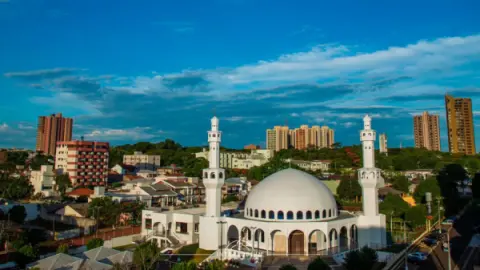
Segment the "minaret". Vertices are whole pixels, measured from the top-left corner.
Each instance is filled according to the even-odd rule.
[[[208,133],[209,151],[209,168],[203,170],[203,182],[206,189],[206,211],[205,216],[212,217],[220,217],[221,211],[221,190],[223,186],[225,173],[224,169],[220,168],[220,153],[221,131],[219,131],[219,119],[214,116],[211,120],[211,129]]]
[[[225,173],[224,169],[220,168],[220,145],[222,133],[219,130],[219,120],[216,116],[211,119],[211,129],[208,133],[209,151],[209,168],[203,170],[203,181],[206,191],[206,207],[205,214],[199,218],[200,239],[199,244],[200,248],[207,250],[217,250],[220,246],[224,246],[226,242],[226,230],[222,227],[225,223],[221,215],[221,205],[222,199],[221,194],[221,190],[224,184]]]
[[[358,226],[359,230],[359,242],[360,246],[373,244],[378,245],[383,245],[386,243],[385,218],[384,214],[379,214],[378,189],[379,188],[384,186],[384,181],[381,175],[381,170],[375,167],[375,147],[376,133],[371,127],[371,118],[367,115],[363,118],[364,124],[364,128],[360,133],[360,139],[362,143],[363,163],[363,168],[358,169],[358,177],[362,190],[363,214],[359,218],[359,222]]]

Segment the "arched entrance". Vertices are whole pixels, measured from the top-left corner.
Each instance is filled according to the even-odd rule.
[[[309,254],[317,254],[319,251],[328,249],[327,242],[327,237],[325,233],[324,233],[320,230],[315,230],[310,233],[308,240],[309,238],[309,250]]]
[[[261,229],[256,229],[254,235],[253,248],[258,250],[259,249],[262,247],[262,248],[265,246],[263,246],[265,242],[265,234],[263,230]]]
[[[247,227],[243,227],[240,234],[240,241],[241,241],[243,245],[250,246],[251,246],[252,234],[251,229]]]
[[[285,255],[287,251],[287,237],[282,231],[278,230],[275,230],[270,233],[270,236],[272,240],[270,245],[271,245],[270,249],[274,254],[278,254]]]
[[[348,240],[348,229],[346,227],[342,227],[340,230],[339,241],[339,246],[341,250],[348,250],[349,241]]]
[[[234,225],[230,225],[227,232],[227,244],[230,244],[231,242],[238,241],[239,239],[239,235],[240,235],[238,230],[236,226]]]
[[[289,242],[288,240],[289,246],[289,254],[296,255],[303,255],[305,251],[305,236],[303,232],[299,230],[296,230],[289,234]]]
[[[336,230],[334,229],[332,229],[329,233],[329,248],[339,247],[338,246],[338,234]]]

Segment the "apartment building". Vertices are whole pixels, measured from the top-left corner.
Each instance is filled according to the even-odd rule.
[[[220,168],[241,169],[249,169],[255,166],[260,166],[268,162],[272,158],[274,154],[274,150],[268,149],[259,149],[253,150],[249,153],[239,152],[220,152]],[[209,159],[209,152],[207,149],[203,149],[203,151],[195,154],[197,158],[202,158]]]
[[[386,153],[388,152],[387,141],[387,135],[384,133],[383,133],[379,135],[379,152],[382,153]]]
[[[445,94],[446,115],[448,135],[449,151],[452,153],[462,153],[468,155],[475,155],[476,153],[474,130],[473,125],[472,102],[470,98],[456,98]]]
[[[286,159],[285,162],[291,163],[296,165],[306,170],[313,171],[319,171],[326,172],[330,169],[331,165],[331,161],[329,160],[314,160],[312,161],[300,160]]]
[[[31,171],[29,179],[32,185],[34,190],[34,194],[42,193],[46,197],[54,195],[55,173],[52,165],[42,165],[38,171]]]
[[[141,152],[134,152],[134,154],[132,155],[124,155],[123,158],[123,164],[128,165],[134,166],[139,170],[155,170],[160,167],[161,159],[160,155],[150,155],[144,154]]]
[[[278,151],[283,149],[287,149],[291,147],[297,149],[306,149],[310,147],[317,148],[331,148],[335,141],[334,138],[334,130],[329,128],[328,126],[313,126],[310,128],[306,125],[302,125],[298,128],[290,129],[286,126],[281,127],[277,126],[272,129],[267,129],[267,149]]]
[[[56,145],[58,141],[72,141],[72,136],[73,118],[64,118],[61,113],[57,113],[49,116],[41,116],[38,118],[38,122],[36,140],[36,151],[40,151],[44,153],[52,156],[56,154]]]
[[[109,148],[109,143],[105,142],[79,141],[67,141],[63,142],[57,142],[57,148],[55,158],[55,168],[58,173],[68,173],[73,186],[106,185],[108,176]]]
[[[414,116],[414,135],[415,147],[420,148],[424,148],[428,150],[436,151],[440,151],[440,139],[439,116],[437,115],[429,114],[428,112],[424,112],[420,115]]]

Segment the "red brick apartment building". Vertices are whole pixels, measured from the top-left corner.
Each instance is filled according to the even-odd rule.
[[[109,148],[109,143],[105,142],[77,141],[62,141],[57,143],[55,161],[55,169],[61,173],[68,173],[70,177],[73,186],[87,186],[91,185],[95,186],[99,185],[100,186],[106,185],[108,176]]]

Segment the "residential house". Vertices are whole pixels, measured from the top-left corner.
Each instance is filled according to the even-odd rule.
[[[416,170],[411,170],[400,172],[410,180],[417,178],[425,180],[427,178],[434,175],[433,170],[427,169],[420,169]]]
[[[84,269],[95,270],[105,270],[114,269],[114,265],[121,265],[127,268],[133,263],[133,253],[130,251],[120,251],[108,248],[102,246],[85,252],[77,257],[62,253],[57,254],[37,261],[28,265],[26,269],[31,269],[35,268],[53,270],[63,270],[67,269],[72,270],[80,270]]]
[[[157,183],[147,186],[137,186],[134,191],[136,193],[139,195],[148,195],[151,199],[148,205],[150,207],[158,207],[162,208],[172,206],[177,206],[177,199],[178,195],[176,192],[172,191],[171,187],[168,186],[161,183]]]
[[[168,186],[175,192],[179,195],[179,200],[189,204],[201,203],[205,200],[201,193],[203,189],[203,185],[190,183],[186,177],[182,179],[172,179],[162,180],[158,182]]]
[[[171,166],[166,166],[158,168],[157,169],[157,173],[161,176],[178,175],[182,175],[182,168],[180,167],[178,167],[174,164],[169,165]]]
[[[117,164],[111,168],[111,171],[113,171],[121,175],[135,175],[136,171],[137,171],[136,167],[132,165],[122,164]]]
[[[69,216],[83,218],[87,218],[88,216],[88,203],[77,203],[73,204],[66,205],[61,209],[60,209],[55,212],[57,215],[64,216]]]
[[[158,176],[159,174],[158,175],[157,171],[149,170],[142,169],[144,170],[139,170],[137,173],[137,175],[143,177],[143,178],[147,178],[152,179]]]
[[[222,193],[223,197],[225,197],[231,195],[241,198],[247,195],[249,188],[249,183],[246,179],[245,177],[239,177],[237,178],[231,178],[225,179],[224,185],[222,188]]]
[[[291,163],[296,165],[305,170],[314,171],[319,171],[326,172],[330,169],[331,161],[327,160],[312,160],[314,161],[297,160],[287,159],[286,162],[291,162]]]
[[[77,199],[81,197],[85,197],[89,198],[94,194],[94,190],[87,188],[78,188],[70,192],[67,192],[66,194],[67,196],[72,197],[76,199]]]

